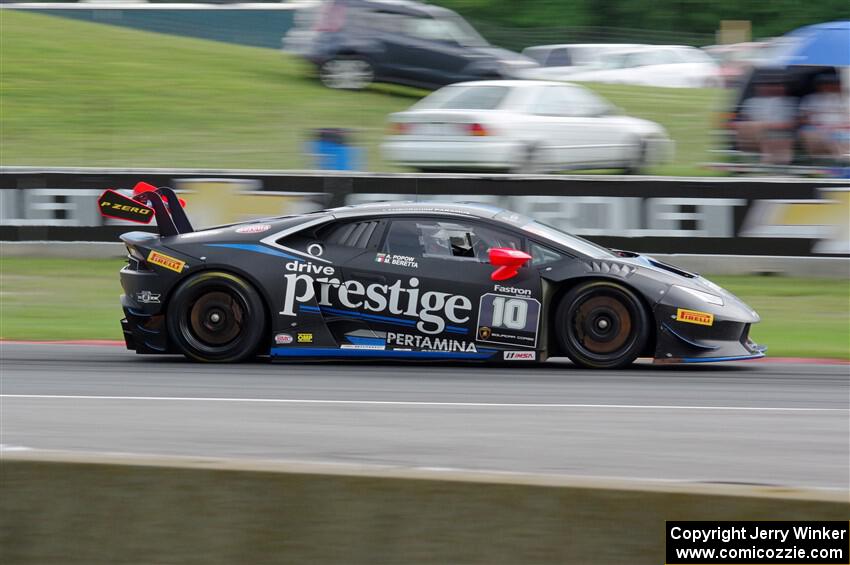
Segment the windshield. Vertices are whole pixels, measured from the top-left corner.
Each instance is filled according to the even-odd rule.
[[[425,98],[413,107],[418,110],[423,109],[469,110],[488,110],[497,108],[507,95],[509,88],[504,86],[451,86],[441,89]]]
[[[447,25],[455,39],[459,44],[470,47],[485,47],[489,46],[488,42],[468,23],[464,19],[459,16],[449,16],[451,17],[441,18]]]
[[[617,256],[606,248],[600,246],[582,238],[569,234],[554,227],[535,221],[523,226],[522,229],[527,232],[533,234],[562,245],[579,253],[594,258],[612,258]]]

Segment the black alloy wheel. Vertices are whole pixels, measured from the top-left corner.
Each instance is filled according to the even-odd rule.
[[[244,360],[256,354],[265,332],[266,320],[264,305],[256,290],[248,283],[236,275],[223,272],[202,272],[190,277],[176,290],[169,303],[166,319],[170,337],[184,355],[195,360],[205,362],[234,362]]]
[[[319,68],[319,78],[323,85],[329,88],[345,90],[363,90],[375,81],[375,72],[373,66],[365,59],[354,56],[339,56],[323,63]]]
[[[556,311],[556,334],[561,349],[575,363],[585,368],[610,369],[621,368],[630,364],[641,354],[648,340],[650,328],[650,317],[643,305],[633,291],[617,283],[605,281],[592,281],[575,286],[563,297]]]

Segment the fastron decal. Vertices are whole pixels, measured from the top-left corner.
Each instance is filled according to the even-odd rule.
[[[494,291],[500,293],[517,295],[530,296],[532,295],[532,291],[529,289],[516,288],[516,287],[503,286],[499,284],[494,284]]]
[[[470,352],[477,352],[475,345],[470,342],[466,342],[453,339],[388,332],[386,340],[388,345],[424,350],[435,351]]]
[[[295,306],[317,300],[319,307],[331,307],[339,305],[345,308],[417,318],[416,327],[421,333],[438,334],[445,330],[447,321],[459,324],[468,323],[472,309],[472,301],[466,296],[434,291],[420,292],[418,279],[412,276],[404,287],[401,279],[391,284],[372,283],[368,285],[356,280],[341,281],[336,277],[330,278],[334,268],[300,263],[296,266],[299,272],[284,274],[285,284],[283,307],[278,313],[283,316],[296,316]],[[313,273],[327,276],[315,278]]]

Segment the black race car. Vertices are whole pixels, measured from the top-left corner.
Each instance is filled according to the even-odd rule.
[[[345,207],[194,231],[174,191],[140,184],[132,198],[110,189],[98,201],[103,215],[145,222],[156,216],[159,234],[135,231],[120,236],[128,250],[128,264],[121,270],[123,327],[127,348],[143,354],[181,353],[200,362],[237,362],[259,355],[288,359],[372,358],[536,362],[564,354],[582,367],[622,368],[640,357],[683,363],[761,358],[765,349],[749,339],[750,325],[759,321],[758,314],[733,295],[700,276],[634,253],[610,250],[509,211],[479,204],[385,203]]]

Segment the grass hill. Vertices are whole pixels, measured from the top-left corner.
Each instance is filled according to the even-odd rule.
[[[310,68],[295,58],[276,51],[159,34],[4,9],[0,13],[0,162],[4,165],[250,168],[310,168],[303,146],[313,129],[323,127],[352,128],[358,141],[367,148],[367,169],[392,170],[379,156],[377,147],[385,128],[385,115],[406,108],[425,92],[381,85],[363,92],[343,92],[323,88],[311,75]],[[710,111],[720,96],[719,92],[601,85],[593,87],[630,114],[662,122],[677,142],[677,162],[650,172],[665,174],[705,174],[696,165],[706,159]]]

